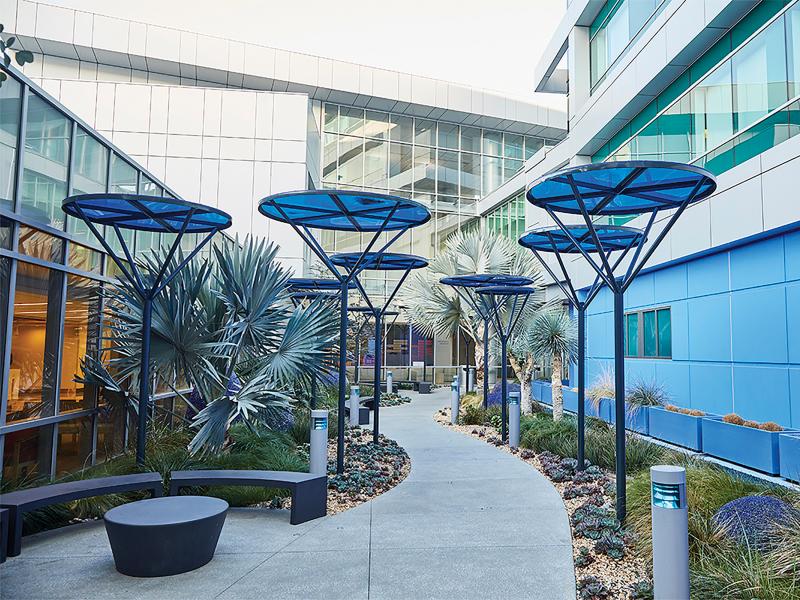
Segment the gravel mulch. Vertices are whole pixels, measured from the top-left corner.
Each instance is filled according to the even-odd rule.
[[[552,477],[548,477],[561,496],[570,519],[573,545],[573,556],[577,560],[575,569],[576,579],[580,587],[581,581],[585,582],[583,596],[580,589],[575,593],[580,600],[603,600],[607,599],[634,600],[652,598],[652,592],[634,590],[635,585],[646,589],[651,579],[651,569],[648,561],[639,557],[634,553],[632,544],[626,544],[622,558],[615,559],[595,550],[596,540],[577,534],[573,519],[577,509],[587,504],[600,503],[597,507],[613,510],[613,497],[615,486],[615,474],[594,467],[592,471],[598,475],[593,480],[575,484],[570,476],[563,481],[554,481]],[[553,474],[552,463],[558,458],[548,453],[538,453],[525,449],[512,449],[502,444],[498,431],[493,427],[485,425],[450,425],[450,408],[445,408],[434,413],[435,420],[442,425],[494,445],[528,463],[545,475]],[[594,587],[588,587],[594,581]],[[555,477],[561,480],[560,474]]]

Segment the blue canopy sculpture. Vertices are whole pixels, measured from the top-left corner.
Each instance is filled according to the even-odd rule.
[[[476,298],[474,292],[479,288],[493,285],[520,286],[529,285],[535,281],[531,278],[506,274],[484,273],[482,274],[469,274],[446,277],[441,279],[439,283],[452,287],[463,301],[479,316],[483,322],[484,333],[483,338],[484,353],[483,400],[484,409],[488,406],[489,340],[489,327],[492,317],[484,312],[484,304]]]
[[[216,233],[231,226],[231,217],[223,211],[209,206],[172,198],[132,194],[99,193],[70,196],[63,201],[62,209],[67,215],[83,220],[142,300],[142,348],[139,379],[139,397],[136,460],[139,465],[144,465],[147,424],[150,401],[150,337],[153,299],[166,287],[183,267],[207,244]],[[143,272],[137,264],[121,230],[129,230],[175,234],[159,273]],[[169,273],[170,264],[186,233],[203,234],[194,248]],[[96,225],[105,225],[105,231],[113,230],[124,256],[120,257]]]
[[[304,190],[273,195],[260,200],[259,211],[268,218],[289,224],[341,284],[339,359],[339,391],[337,449],[337,473],[341,474],[344,470],[344,439],[345,421],[344,416],[347,393],[346,383],[347,293],[348,287],[357,275],[364,257],[377,246],[376,254],[382,254],[410,228],[424,224],[431,219],[430,211],[420,203],[405,198],[370,192],[347,190]],[[328,230],[354,232],[370,234],[368,243],[351,270],[341,274],[311,230]],[[383,244],[377,244],[383,232],[393,232]]]
[[[499,335],[501,342],[501,437],[503,442],[507,442],[507,343],[529,300],[538,290],[529,287],[508,285],[495,285],[478,288],[476,292],[483,306],[483,312],[493,319],[495,331]],[[505,312],[505,324],[502,320]]]
[[[641,231],[630,227],[607,225],[598,225],[595,230],[598,238],[603,244],[602,248],[595,246],[593,239],[585,225],[567,225],[570,236],[558,227],[546,227],[534,229],[524,234],[519,240],[519,244],[531,250],[576,310],[578,325],[578,354],[577,361],[578,383],[578,405],[577,422],[578,428],[577,469],[583,470],[585,463],[585,315],[586,309],[602,288],[600,277],[596,277],[592,286],[585,296],[579,294],[572,282],[565,264],[560,255],[580,253],[579,247],[588,254],[603,252],[621,251],[614,266],[623,260],[630,249],[639,245],[645,241]],[[556,258],[560,271],[560,276],[556,274],[540,253],[552,253]],[[571,240],[577,240],[578,246]]]
[[[610,288],[614,298],[616,454],[617,518],[622,522],[626,515],[625,456],[625,426],[624,333],[623,329],[624,293],[680,217],[690,205],[709,197],[716,190],[716,181],[711,173],[693,165],[662,161],[622,161],[591,164],[568,168],[546,175],[533,184],[526,194],[528,201],[546,211],[596,273],[598,278]],[[614,274],[621,261],[612,266],[609,255],[597,232],[596,216],[648,215],[642,235],[648,242],[637,245],[623,274]],[[597,252],[598,261],[594,260],[560,217],[559,213],[579,215]],[[659,214],[668,209],[674,210],[653,240],[649,242],[649,234]]]
[[[381,387],[381,371],[382,319],[386,316],[388,308],[404,282],[412,270],[426,267],[429,261],[416,255],[393,253],[375,253],[369,252],[365,254],[359,253],[342,253],[331,256],[331,260],[334,264],[343,268],[349,273],[355,273],[352,277],[374,318],[375,324],[375,342],[373,418],[373,442],[377,444],[379,437],[379,414]],[[404,271],[394,288],[386,299],[382,307],[373,306],[357,275],[364,270],[393,271]]]

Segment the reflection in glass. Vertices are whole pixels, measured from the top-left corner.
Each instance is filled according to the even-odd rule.
[[[504,136],[504,155],[506,158],[517,159],[523,159],[523,136],[515,134],[506,133]]]
[[[353,107],[340,106],[339,129],[341,134],[364,136],[364,109]]]
[[[436,162],[435,157],[435,149],[420,147],[414,147],[414,186],[415,196],[417,191],[422,192],[435,193]]]
[[[461,158],[461,173],[460,175],[461,195],[467,197],[476,198],[480,198],[481,160],[480,155],[462,152],[460,156]]]
[[[381,112],[367,110],[366,113],[365,128],[364,128],[366,137],[387,140],[389,127],[388,120],[388,114]]]
[[[483,156],[483,174],[482,178],[483,184],[483,195],[485,195],[497,188],[502,184],[502,165],[503,159],[489,156]]]
[[[96,354],[99,342],[99,286],[95,281],[68,273],[67,278],[67,290],[62,347],[60,403],[60,411],[65,412],[93,408],[95,401],[95,391],[73,380],[81,373],[81,363],[88,354]]]
[[[412,190],[413,174],[413,150],[411,145],[400,144],[392,142],[390,145],[389,164],[389,186],[391,189]]]
[[[15,183],[16,153],[18,142],[21,101],[21,91],[22,87],[13,77],[9,77],[0,88],[0,207],[9,209],[13,208],[14,188]]]
[[[338,183],[360,186],[363,185],[363,175],[364,171],[363,158],[363,138],[358,138],[346,136],[339,136],[339,145]]]
[[[364,186],[376,188],[386,189],[388,183],[387,178],[388,143],[371,139],[367,139],[365,143],[364,166]]]
[[[64,248],[64,244],[61,239],[38,230],[24,225],[20,225],[19,232],[18,251],[22,254],[48,261],[59,263],[63,263]]]
[[[323,168],[322,166],[323,181],[336,183],[337,179],[336,173],[338,154],[338,136],[326,133],[323,137]]]
[[[479,153],[481,152],[481,130],[477,128],[463,127],[461,129],[461,150],[463,151]]]
[[[26,154],[24,164],[22,197],[20,210],[24,215],[34,218],[38,221],[60,229],[64,223],[64,214],[61,208],[61,203],[67,194],[66,183],[70,129],[69,122],[61,113],[34,94],[30,94],[28,99],[27,120],[25,139]]]
[[[39,479],[49,479],[51,472],[53,436],[53,425],[10,432],[4,435],[3,468],[2,474],[4,482],[23,482],[29,484]]]
[[[73,152],[73,165],[72,188],[70,194],[100,193],[106,191],[106,184],[108,168],[108,149],[83,129],[78,126]],[[82,220],[75,218],[67,218],[67,230],[77,235],[85,241],[93,241],[94,237],[88,227]]]
[[[413,119],[409,117],[392,114],[390,117],[390,140],[397,142],[412,143],[414,140],[414,130]]]
[[[338,133],[338,105],[326,103],[324,106],[324,117],[323,128],[325,132]]]
[[[78,471],[91,465],[92,459],[92,419],[90,417],[57,423],[57,442],[56,475]]]
[[[102,270],[102,253],[82,245],[72,242],[69,246],[68,266],[85,271],[101,274]]]
[[[445,148],[454,150],[458,150],[459,146],[459,126],[451,123],[440,122],[438,128],[438,144],[440,148]]]
[[[415,143],[428,146],[436,146],[436,122],[431,120],[427,120],[415,119],[414,138]]]
[[[11,345],[11,365],[9,374],[7,422],[19,421],[54,414],[54,385],[56,375],[60,321],[60,310],[63,281],[63,273],[18,260],[14,302]]]
[[[440,194],[453,195],[458,195],[459,175],[459,156],[457,152],[439,150],[438,155],[438,162],[437,177],[438,183],[437,192]]]
[[[483,139],[483,153],[497,156],[502,156],[502,133],[493,131],[484,130]]]
[[[526,136],[525,141],[525,151],[524,156],[526,160],[532,156],[542,148],[544,144],[544,140],[542,138],[530,137]]]

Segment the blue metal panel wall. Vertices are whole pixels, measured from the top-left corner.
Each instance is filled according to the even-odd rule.
[[[772,420],[785,426],[800,427],[800,232],[781,230],[741,241],[641,275],[626,294],[626,310],[670,306],[672,321],[672,359],[626,359],[626,378],[629,383],[639,379],[659,382],[667,389],[674,404],[720,414],[735,412],[745,418],[761,421]],[[587,320],[587,386],[605,370],[612,368],[613,336],[610,294],[605,289],[589,309]]]

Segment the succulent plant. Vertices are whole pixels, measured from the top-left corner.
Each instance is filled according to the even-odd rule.
[[[616,533],[606,531],[601,536],[599,540],[595,543],[594,550],[599,553],[604,554],[615,560],[619,560],[624,557],[625,549],[625,540],[623,536]]]
[[[574,558],[575,566],[580,568],[588,566],[593,563],[595,559],[592,555],[590,550],[584,547],[580,549],[578,556]]]
[[[654,596],[653,584],[648,580],[644,580],[641,580],[631,585],[631,592],[630,596],[631,600],[653,600]]]
[[[602,600],[610,597],[611,592],[601,580],[594,576],[588,576],[581,579],[578,584],[579,598],[582,600]]]

